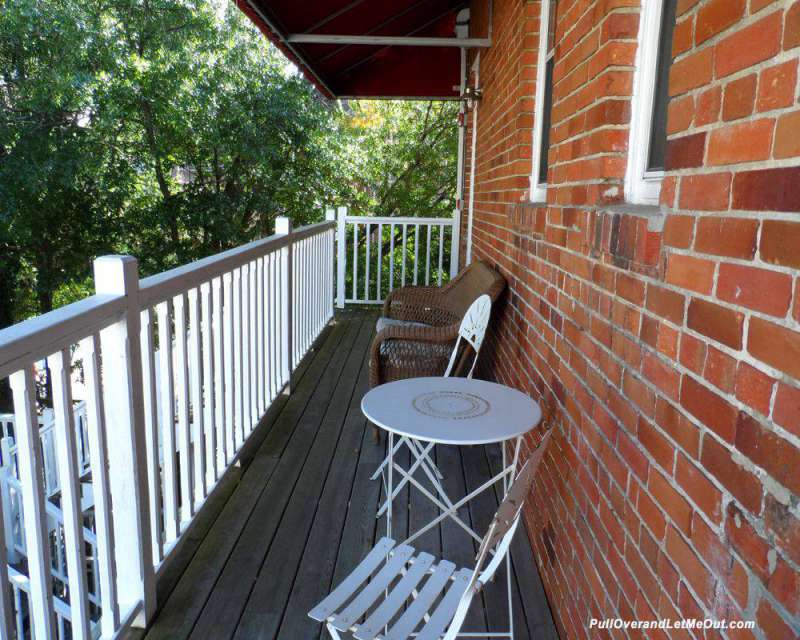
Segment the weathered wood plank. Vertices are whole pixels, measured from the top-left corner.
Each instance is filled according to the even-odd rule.
[[[441,524],[442,556],[456,564],[457,567],[465,567],[474,566],[477,547],[463,529],[449,518]],[[465,495],[467,490],[463,468],[461,448],[450,446],[437,446],[437,461],[444,477],[443,486],[451,500],[455,502]],[[462,629],[469,632],[481,632],[487,630],[485,615],[479,606],[482,600],[477,597],[473,602]],[[458,510],[458,514],[462,521],[475,528],[469,507],[465,505]]]
[[[495,631],[508,631],[508,581],[505,564],[498,569],[494,580],[484,587],[483,598],[490,630]],[[487,457],[487,450],[498,449],[495,445],[486,447],[465,447],[464,452],[464,467],[467,477],[468,491],[483,484],[491,478],[496,471],[489,468]],[[493,490],[488,490],[469,504],[473,512],[473,517],[478,523],[477,533],[481,534],[486,530],[497,509],[499,493],[502,493],[502,483],[496,483]],[[529,637],[528,626],[517,591],[512,568],[511,593],[514,616],[514,637],[523,640]],[[500,465],[496,470],[500,472]]]
[[[362,437],[362,444],[355,476],[332,578],[328,590],[343,580],[375,544],[377,530],[379,538],[385,533],[385,529],[377,529],[375,514],[378,508],[381,491],[380,481],[371,481],[370,477],[385,455],[385,437],[379,444],[374,439],[372,426],[364,420],[363,424],[367,427]],[[320,638],[325,637],[321,625],[316,630]]]
[[[498,570],[494,580],[485,585],[482,593],[489,630],[494,632],[507,631],[509,627],[506,568],[503,564]],[[461,448],[468,492],[482,485],[492,477],[483,446]],[[486,531],[498,506],[497,498],[492,490],[487,490],[474,498],[469,504],[475,530],[481,535]],[[526,621],[521,611],[517,611],[518,616],[514,621],[515,638],[525,639],[529,637]]]
[[[277,634],[304,550],[316,510],[327,510],[332,507],[320,498],[333,462],[333,473],[347,463],[346,457],[353,457],[352,450],[358,443],[358,438],[345,436],[340,440],[343,425],[349,409],[358,410],[361,396],[355,397],[355,385],[364,362],[364,355],[372,334],[372,326],[362,322],[360,333],[341,370],[334,394],[336,401],[330,403],[302,471],[302,480],[297,483],[260,570],[258,579],[249,597],[234,638],[272,638]],[[339,444],[343,444],[347,450],[342,454]]]
[[[331,582],[343,533],[358,463],[365,446],[369,446],[369,442],[365,442],[366,421],[360,409],[360,401],[368,386],[368,361],[365,349],[362,366],[350,404],[332,466],[325,484],[306,546],[287,604],[278,636],[289,638],[310,638],[318,633],[319,625],[308,617],[306,613],[333,589]]]
[[[335,388],[340,372],[340,363],[345,360],[352,347],[359,329],[360,321],[345,324],[345,336],[337,347],[330,366],[324,371],[285,448],[279,446],[281,442],[273,442],[272,432],[266,439],[261,451],[279,456],[277,466],[252,510],[250,516],[189,637],[222,639],[231,637],[238,622],[291,493],[299,477]]]

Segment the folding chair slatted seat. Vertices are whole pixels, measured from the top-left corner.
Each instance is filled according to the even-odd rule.
[[[497,512],[481,543],[475,567],[459,569],[452,563],[444,559],[436,563],[434,557],[424,552],[418,553],[409,545],[395,546],[395,541],[387,537],[382,538],[354,570],[322,602],[309,612],[310,618],[325,623],[333,640],[341,639],[340,633],[351,633],[354,640],[406,640],[413,635],[420,640],[453,640],[458,634],[472,599],[491,578],[507,556],[511,541],[520,519],[521,510],[551,435],[550,431],[518,474]],[[363,624],[358,621],[372,608]]]

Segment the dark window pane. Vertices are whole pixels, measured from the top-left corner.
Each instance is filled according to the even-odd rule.
[[[669,74],[672,61],[672,47],[673,35],[676,18],[676,8],[677,0],[663,0],[663,5],[661,21],[661,30],[657,62],[653,112],[650,135],[650,142],[647,166],[647,171],[663,170],[665,163],[667,113],[669,98]]]
[[[554,56],[546,62],[546,68],[542,126],[542,139],[540,149],[538,182],[543,185],[547,180],[549,143],[550,133],[553,90],[552,84],[553,78]]]

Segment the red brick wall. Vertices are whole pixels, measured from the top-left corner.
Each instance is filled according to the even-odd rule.
[[[590,617],[706,617],[757,620],[757,629],[730,637],[791,638],[800,632],[800,172],[800,109],[798,105],[798,58],[800,54],[800,2],[760,0],[679,0],[670,86],[668,173],[662,188],[662,211],[626,207],[623,191],[640,0],[559,0],[552,139],[547,205],[532,205],[528,198],[540,6],[538,0],[494,0],[494,47],[481,53],[482,100],[479,109],[473,251],[502,270],[510,288],[496,310],[486,361],[491,375],[554,404],[560,429],[527,516],[528,528],[562,638],[588,638]]]

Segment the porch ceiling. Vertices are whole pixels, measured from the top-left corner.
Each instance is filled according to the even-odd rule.
[[[327,97],[398,98],[456,98],[459,93],[460,54],[458,46],[438,46],[436,41],[420,41],[419,45],[376,43],[308,42],[318,36],[367,36],[371,38],[448,38],[455,42],[456,15],[469,3],[460,0],[315,0],[304,2],[294,0],[236,0],[238,6],[262,31],[277,46],[300,67],[308,79]]]

